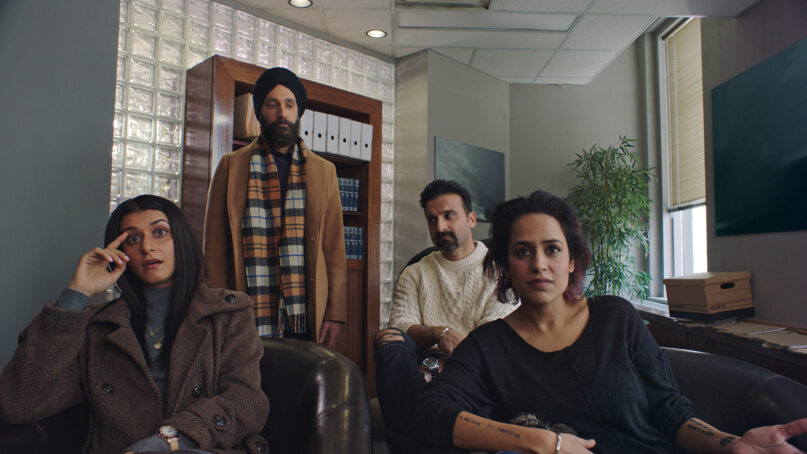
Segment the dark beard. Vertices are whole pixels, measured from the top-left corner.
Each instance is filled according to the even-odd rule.
[[[457,249],[459,245],[458,240],[454,232],[446,232],[436,235],[435,247],[444,253],[448,253],[452,252]]]
[[[278,120],[270,124],[266,122],[261,117],[260,121],[261,127],[261,134],[264,140],[274,149],[282,149],[290,147],[298,143],[299,136],[299,120],[295,123],[291,123],[285,120]],[[280,124],[286,124],[290,128],[280,128]]]

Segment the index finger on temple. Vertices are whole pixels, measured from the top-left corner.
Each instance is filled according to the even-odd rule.
[[[128,238],[129,234],[128,232],[123,232],[111,242],[109,243],[108,248],[116,248],[127,238]]]

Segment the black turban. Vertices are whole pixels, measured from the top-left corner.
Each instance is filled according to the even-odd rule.
[[[305,89],[299,78],[291,71],[285,68],[280,67],[276,67],[267,70],[260,76],[254,86],[253,101],[255,114],[258,118],[265,98],[278,84],[285,86],[294,94],[298,110],[298,118],[301,117],[307,106],[307,97]]]

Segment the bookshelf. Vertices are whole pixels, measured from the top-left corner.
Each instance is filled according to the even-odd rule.
[[[343,212],[344,226],[362,227],[364,234],[362,260],[347,260],[347,321],[343,327],[341,337],[336,349],[359,365],[367,376],[372,389],[375,381],[372,354],[373,337],[379,327],[380,188],[382,113],[383,102],[303,79],[308,99],[308,109],[335,115],[373,125],[372,145],[373,153],[370,162],[312,150],[335,165],[338,177],[355,179],[359,181],[358,210]],[[187,71],[182,198],[182,210],[189,220],[195,235],[201,242],[207,193],[210,181],[222,154],[246,146],[249,142],[233,137],[233,122],[235,97],[252,91],[254,83],[266,68],[220,56],[212,56]]]

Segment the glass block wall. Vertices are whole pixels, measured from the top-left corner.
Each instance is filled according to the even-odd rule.
[[[280,66],[289,68],[301,77],[383,101],[383,108],[382,155],[380,285],[382,326],[386,326],[392,297],[394,130],[394,64],[298,31],[209,0],[121,0],[112,155],[110,211],[121,201],[145,193],[156,194],[181,203],[182,148],[184,117],[185,70],[215,54],[221,55],[267,67]]]

